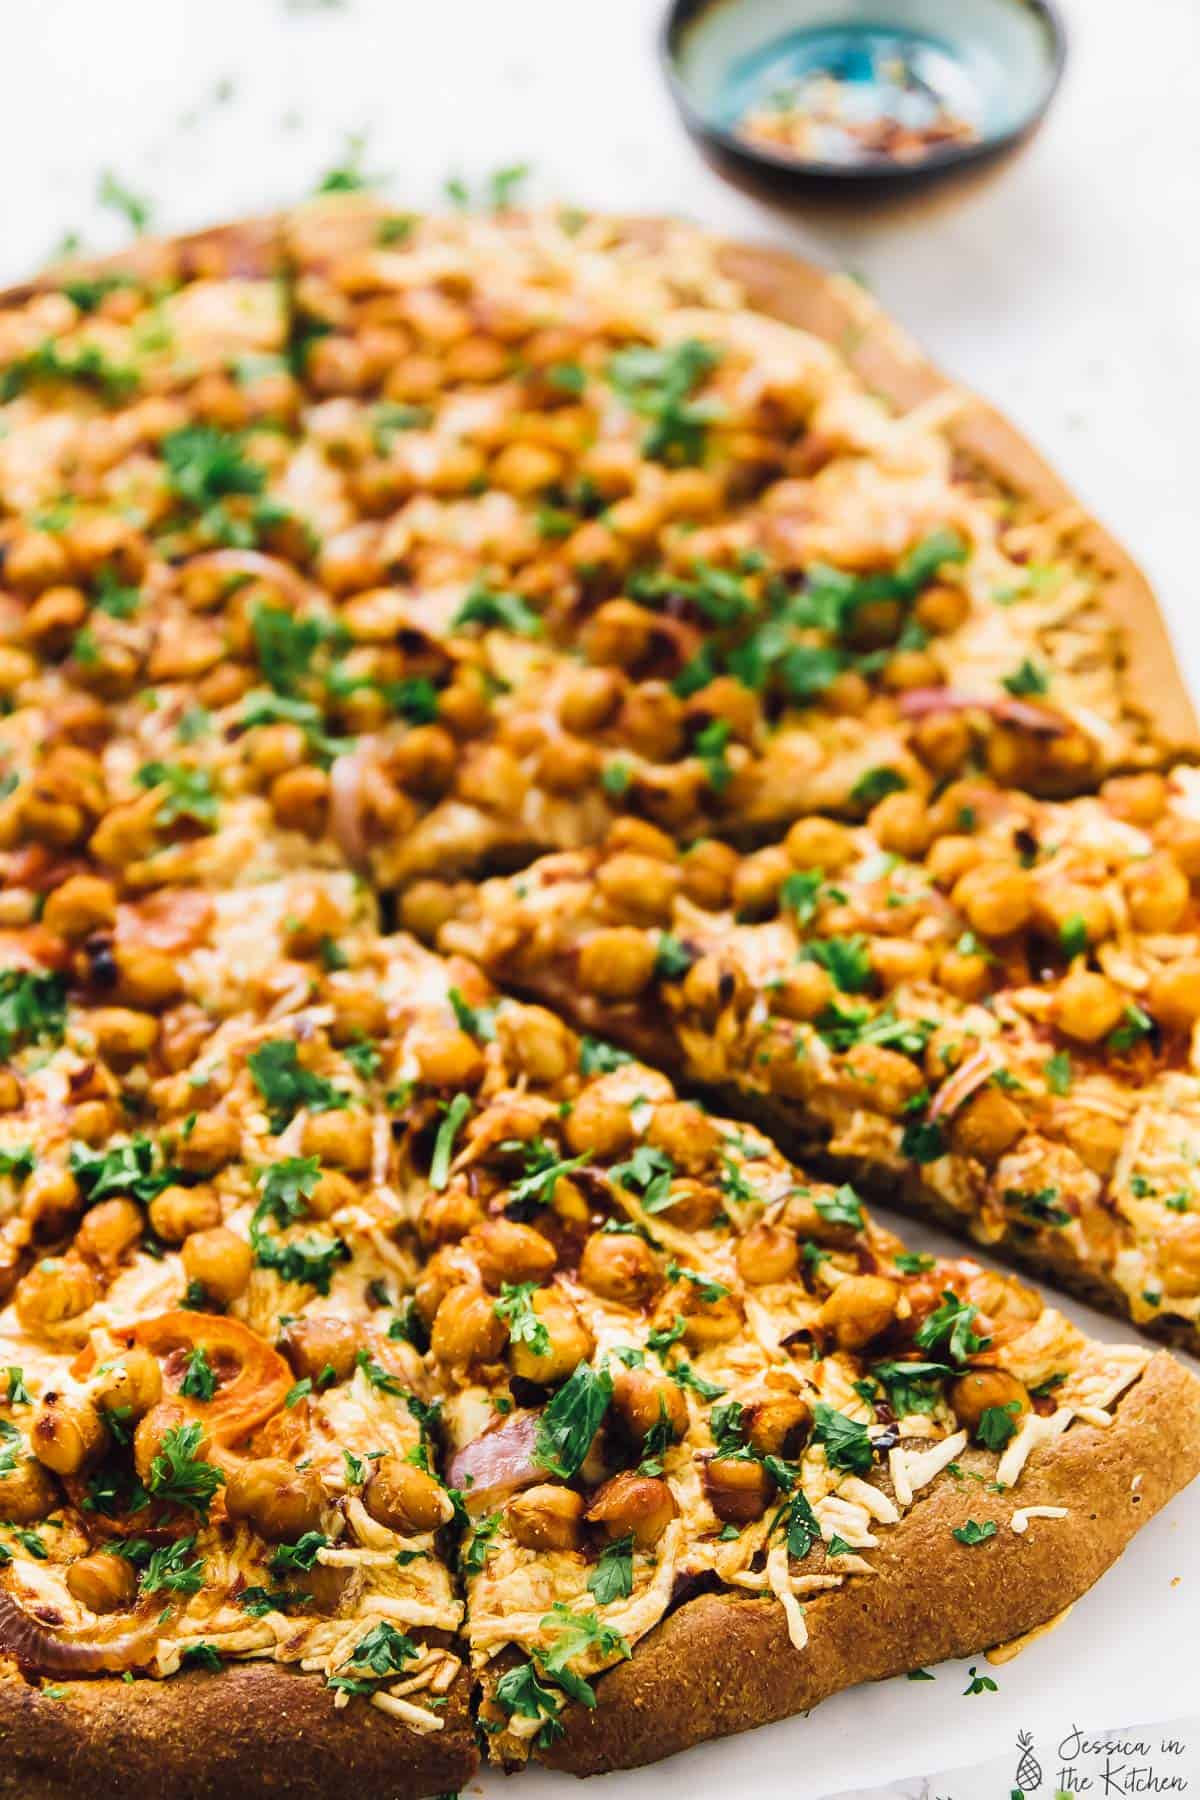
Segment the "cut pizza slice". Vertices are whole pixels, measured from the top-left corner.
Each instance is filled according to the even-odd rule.
[[[477,955],[496,977],[562,1007],[583,1025],[652,1058],[869,1186],[1015,1256],[1155,1332],[1195,1346],[1200,1318],[1200,1085],[1193,1043],[1200,1007],[1200,794],[1193,769],[1112,780],[1095,799],[1042,803],[977,782],[951,784],[931,806],[900,793],[885,798],[858,831],[821,817],[800,821],[783,842],[742,857],[712,840],[678,853],[659,832],[630,824],[599,851],[550,858],[515,878],[456,891],[462,915],[442,929],[445,945]]]
[[[331,1792],[415,1796],[458,1788],[475,1765],[468,1676],[454,1636],[463,1612],[445,1553],[457,1503],[438,1475],[435,1391],[405,1323],[416,1267],[405,1163],[381,1077],[420,971],[381,955],[351,877],[310,875],[217,897],[180,895],[189,929],[165,951],[127,928],[146,922],[137,906],[122,907],[109,934],[82,907],[102,884],[60,888],[42,925],[7,935],[0,986],[6,1088],[0,1139],[0,1258],[7,1301],[0,1313],[0,1516],[0,1708],[21,1792],[56,1794],[83,1770],[96,1793],[113,1793],[108,1771],[193,1793],[224,1792],[272,1752],[296,1762],[288,1786],[313,1799]]]
[[[418,1230],[430,1253],[414,1292],[412,1330],[428,1332],[427,1366],[441,1393],[447,1476],[471,1519],[458,1556],[468,1604],[464,1634],[482,1691],[480,1717],[491,1756],[510,1767],[534,1756],[582,1773],[633,1765],[801,1709],[852,1683],[997,1644],[1045,1625],[1092,1583],[1133,1532],[1200,1464],[1200,1385],[1163,1351],[1094,1343],[1030,1289],[965,1259],[913,1255],[867,1216],[853,1187],[809,1179],[759,1134],[680,1099],[664,1075],[595,1039],[578,1039],[549,1011],[498,998],[468,965],[435,965],[407,1038]]]

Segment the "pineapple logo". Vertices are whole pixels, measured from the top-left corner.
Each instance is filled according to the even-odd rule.
[[[1018,1733],[1016,1742],[1020,1755],[1015,1777],[1016,1785],[1012,1792],[1012,1800],[1024,1800],[1024,1796],[1040,1787],[1043,1779],[1043,1772],[1034,1753],[1032,1735],[1026,1731]]]

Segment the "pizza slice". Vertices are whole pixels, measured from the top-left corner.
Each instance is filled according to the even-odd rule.
[[[482,1694],[479,1713],[490,1757],[510,1767],[535,1757],[582,1774],[649,1762],[695,1742],[806,1709],[843,1686],[1006,1641],[1047,1624],[1097,1577],[1134,1529],[1200,1462],[1200,1386],[1162,1351],[1092,1342],[1029,1289],[970,1260],[913,1255],[868,1217],[853,1186],[810,1179],[753,1128],[729,1123],[680,1098],[664,1075],[594,1038],[577,1038],[552,1012],[497,997],[470,964],[432,963],[406,1042],[418,1231],[429,1252],[413,1295],[411,1325],[441,1396],[447,1478],[470,1516],[457,1558],[466,1596],[465,1640]]]
[[[1195,1176],[1200,1100],[1193,1041],[1200,1012],[1200,923],[1194,886],[1200,873],[1200,794],[1192,768],[1112,780],[1096,798],[1042,803],[979,781],[951,784],[931,806],[899,792],[882,800],[859,830],[822,817],[798,822],[784,841],[742,857],[712,840],[680,852],[647,826],[622,829],[599,851],[549,858],[519,876],[470,891],[447,888],[444,908],[461,905],[441,941],[478,957],[496,977],[565,1009],[585,1027],[640,1051],[876,1191],[999,1248],[1154,1332],[1196,1346],[1200,1309],[1200,1191]]]
[[[0,1408],[0,1696],[11,1774],[25,1794],[55,1793],[85,1770],[97,1794],[115,1792],[108,1772],[197,1793],[226,1792],[273,1754],[289,1760],[288,1786],[315,1799],[353,1778],[361,1794],[415,1796],[459,1788],[475,1764],[467,1671],[455,1637],[463,1612],[446,1552],[458,1504],[439,1478],[435,1387],[405,1324],[417,1264],[404,1159],[379,1076],[393,1047],[384,977],[392,998],[412,992],[402,947],[384,959],[351,877],[305,875],[232,894],[179,896],[175,914],[123,905],[105,922],[101,877],[77,877],[51,895],[42,924],[6,934],[0,978],[4,1113],[0,1119],[0,1352],[6,1372]]]

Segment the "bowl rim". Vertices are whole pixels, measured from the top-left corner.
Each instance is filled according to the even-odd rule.
[[[1052,56],[1048,80],[1038,102],[1008,130],[965,144],[939,145],[916,161],[845,164],[797,156],[754,143],[705,117],[694,103],[682,79],[677,62],[677,37],[693,14],[699,15],[718,0],[667,0],[656,37],[659,62],[674,103],[689,130],[734,158],[758,164],[773,173],[849,186],[911,180],[989,160],[1019,143],[1042,122],[1060,87],[1068,55],[1068,31],[1058,0],[1013,0],[1039,16],[1048,31]]]

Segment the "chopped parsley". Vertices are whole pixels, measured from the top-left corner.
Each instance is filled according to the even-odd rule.
[[[613,1389],[612,1377],[607,1370],[597,1370],[581,1362],[543,1410],[537,1422],[534,1459],[538,1465],[565,1480],[571,1479],[581,1466],[609,1407]]]
[[[297,1044],[292,1038],[267,1040],[248,1056],[247,1061],[253,1079],[268,1108],[271,1133],[276,1135],[283,1130],[299,1110],[322,1111],[340,1108],[347,1097],[326,1079],[306,1069],[299,1061]]]

